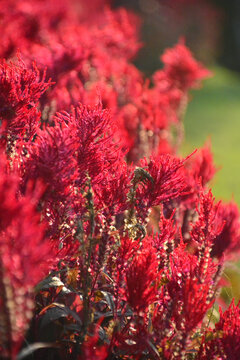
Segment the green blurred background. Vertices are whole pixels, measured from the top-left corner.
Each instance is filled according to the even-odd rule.
[[[212,183],[213,192],[216,197],[223,200],[228,200],[234,198],[236,202],[240,205],[240,163],[239,159],[240,153],[240,79],[239,74],[231,71],[224,68],[216,66],[212,68],[213,77],[205,81],[202,89],[194,92],[185,117],[185,142],[182,149],[185,154],[203,145],[207,138],[211,139],[215,162],[219,170]]]

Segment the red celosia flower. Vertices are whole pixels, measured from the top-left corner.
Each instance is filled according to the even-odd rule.
[[[214,241],[212,250],[211,255],[220,258],[223,254],[228,257],[228,258],[237,254],[239,250],[240,244],[240,229],[239,231],[240,223],[240,216],[239,211],[237,205],[233,202],[227,204],[221,203],[218,210],[217,215],[217,221],[223,224],[222,230],[217,236]]]
[[[192,229],[191,234],[193,240],[200,244],[204,244],[208,246],[212,247],[213,242],[216,238],[221,232],[223,225],[222,221],[217,216],[220,204],[221,203],[214,204],[214,199],[211,190],[207,193],[202,190],[200,194],[199,204],[199,208],[197,208],[198,218]]]
[[[201,182],[204,187],[214,176],[216,172],[216,168],[213,162],[213,157],[210,146],[207,142],[206,145],[197,152],[195,156],[190,159],[190,172],[194,178],[195,178],[198,182],[201,177]]]
[[[127,167],[125,161],[118,161],[118,171],[113,173],[109,171],[106,175],[106,177],[102,179],[101,183],[95,185],[94,188],[96,200],[96,205],[98,209],[102,209],[103,212],[106,217],[121,213],[129,207],[127,195],[131,186],[131,180],[132,174]]]
[[[40,215],[35,211],[36,203],[35,195],[30,193],[25,197],[18,197],[19,179],[13,174],[6,173],[4,167],[4,160],[1,156],[1,170],[0,193],[5,195],[3,206],[5,212],[0,214],[0,222],[1,226],[0,233],[0,316],[1,320],[0,335],[1,333],[0,345],[4,354],[14,359],[20,346],[25,332],[32,315],[34,305],[32,297],[33,288],[47,273],[51,265],[48,261],[53,259],[51,253],[51,244],[45,240],[45,226],[40,223]],[[8,221],[4,218],[8,215]]]
[[[173,240],[174,243],[174,239],[176,235],[177,227],[173,219],[175,212],[174,210],[170,218],[168,219],[165,218],[163,212],[163,206],[159,224],[159,231],[153,238],[153,246],[159,251],[161,251],[162,255],[166,250],[169,251],[173,251],[174,248],[170,249],[166,249],[170,244]]]
[[[184,173],[182,170],[183,164],[185,160],[179,160],[178,158],[168,155],[163,155],[156,158],[151,158],[149,164],[146,160],[142,161],[142,166],[144,167],[151,177],[152,181],[148,180],[145,185],[139,188],[137,192],[137,198],[139,202],[146,200],[147,204],[147,208],[167,202],[180,196],[187,192],[187,186],[185,180]]]
[[[51,81],[45,82],[45,72],[43,75],[41,80],[39,71],[36,65],[34,63],[32,69],[28,69],[24,63],[19,60],[19,64],[15,65],[12,63],[8,64],[4,61],[0,66],[0,118],[5,127],[3,134],[6,138],[6,131],[9,135],[20,136],[24,135],[28,138],[32,137],[36,130],[36,126],[39,120],[40,115],[37,110],[40,96],[44,93],[51,84]]]
[[[238,360],[240,352],[240,309],[239,304],[235,306],[233,299],[227,310],[223,313],[220,307],[220,318],[219,322],[215,324],[215,329],[205,333],[206,334],[201,345],[197,360],[218,359]]]
[[[144,249],[135,255],[132,262],[129,266],[126,271],[126,297],[128,302],[133,309],[138,312],[142,310],[144,311],[150,304],[156,301],[157,295],[157,282],[159,279],[159,274],[157,271],[157,261],[156,254],[153,249],[149,248]]]
[[[102,110],[101,104],[92,108],[80,105],[75,109],[74,109],[72,114],[65,113],[59,114],[57,120],[60,122],[66,123],[72,131],[72,137],[74,138],[76,146],[76,157],[78,169],[78,178],[77,182],[80,186],[85,180],[87,175],[90,177],[92,182],[95,183],[101,182],[106,171],[111,168],[113,169],[117,164],[120,154],[119,147],[113,142],[113,124],[109,112],[106,110]]]
[[[164,64],[164,70],[160,71],[156,74],[155,81],[165,81],[170,83],[174,87],[181,89],[182,91],[186,91],[199,85],[200,80],[210,75],[210,72],[194,59],[190,51],[184,44],[181,40],[174,48],[166,50],[161,59]]]
[[[126,270],[131,263],[132,260],[135,254],[138,252],[140,245],[139,243],[126,236],[125,237],[121,237],[120,241],[120,245],[118,248],[116,260],[116,272],[115,276],[116,280],[116,291],[117,297],[119,292],[124,293],[123,287],[125,287],[125,282],[124,277],[126,273]],[[110,257],[111,258],[107,261],[112,265],[112,258]]]
[[[237,360],[239,356],[240,350],[240,309],[239,304],[237,305],[234,304],[234,299],[233,299],[228,309],[223,313],[220,308],[220,319],[215,328],[216,333],[222,331],[222,335],[218,341],[217,341],[223,350],[223,356],[225,355],[227,359],[232,360]]]
[[[187,340],[191,334],[192,330],[196,328],[202,321],[205,316],[208,309],[212,306],[214,289],[215,284],[213,279],[217,271],[217,268],[210,258],[208,262],[205,262],[205,274],[203,274],[202,264],[197,256],[189,254],[186,250],[186,246],[181,242],[179,246],[174,250],[170,256],[171,271],[169,275],[168,274],[169,280],[167,287],[171,300],[171,306],[169,315],[176,325],[177,329],[176,336],[179,339],[172,343],[172,352],[174,352],[177,346],[179,352],[185,352]]]
[[[75,145],[70,129],[63,123],[63,126],[57,125],[54,127],[43,130],[39,130],[37,140],[33,143],[29,144],[27,148],[29,154],[24,164],[23,173],[23,177],[25,184],[29,180],[41,179],[46,186],[45,198],[59,201],[61,197],[65,198],[69,192],[69,186],[73,184],[73,179],[76,167],[76,160],[74,159]]]
[[[181,289],[175,294],[174,302],[176,306],[174,310],[174,318],[176,322],[177,328],[187,334],[195,328],[202,320],[206,313],[209,308],[211,308],[214,300],[210,298],[211,283],[203,283],[192,274],[188,274],[186,278],[181,285]]]
[[[96,334],[90,337],[85,341],[83,346],[82,353],[83,354],[78,357],[78,360],[86,360],[84,359],[91,360],[106,360],[108,356],[107,345],[98,344],[99,338],[99,337],[96,330]]]
[[[16,195],[18,190],[19,182],[19,178],[14,174],[8,175],[9,170],[7,162],[4,154],[0,154],[0,168],[1,172],[0,181],[0,190],[1,188],[0,195],[0,231],[7,227],[18,214],[19,208],[19,204],[16,200]]]

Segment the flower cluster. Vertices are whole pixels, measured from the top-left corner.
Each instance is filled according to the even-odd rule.
[[[192,55],[182,40],[173,48],[167,50],[162,57],[164,67],[148,80],[131,62],[141,45],[138,38],[139,18],[124,9],[112,9],[108,1],[33,1],[2,0],[0,12],[1,43],[0,48],[0,320],[0,358],[13,360],[31,356],[37,359],[107,360],[114,359],[155,359],[176,360],[235,359],[239,358],[240,308],[233,301],[228,309],[220,295],[224,262],[240,252],[239,210],[234,203],[216,203],[208,185],[216,171],[209,143],[184,159],[177,154],[184,136],[183,119],[191,89],[196,88],[209,73]],[[213,309],[220,303],[226,307],[226,312],[220,311],[220,321],[214,326],[211,316]]]

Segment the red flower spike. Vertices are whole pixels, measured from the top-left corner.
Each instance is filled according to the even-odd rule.
[[[189,162],[191,175],[194,177],[197,182],[199,178],[201,178],[201,182],[203,187],[213,178],[217,170],[213,162],[213,156],[211,151],[210,144],[206,143],[204,147],[199,150],[198,151],[195,155]]]
[[[210,189],[205,195],[203,188],[200,194],[199,204],[199,208],[197,208],[198,218],[196,222],[193,226],[191,233],[192,239],[199,244],[204,244],[208,246],[212,247],[214,239],[222,232],[223,224],[217,216],[219,209],[220,203],[214,204],[214,198]]]
[[[163,212],[163,206],[161,209],[161,213],[159,225],[159,232],[158,232],[153,240],[154,248],[155,246],[157,250],[160,250],[162,247],[175,238],[176,233],[177,229],[177,225],[174,223],[174,219],[173,218],[175,213],[175,209],[169,219],[165,219]]]
[[[240,304],[236,305],[234,303],[234,298],[224,314],[221,308],[219,310],[220,314],[220,318],[219,322],[215,324],[215,329],[208,331],[203,339],[198,355],[196,359],[201,360],[216,359],[237,360],[239,359],[240,349]]]
[[[153,247],[157,250],[157,253],[159,261],[159,269],[164,269],[168,272],[169,261],[169,257],[172,252],[173,252],[176,245],[175,246],[175,241],[177,230],[177,226],[173,218],[175,213],[175,211],[174,211],[169,219],[165,219],[163,212],[163,206],[161,210],[161,215],[159,225],[159,232],[154,235],[153,235],[151,239]]]
[[[94,188],[96,199],[96,207],[102,210],[105,216],[108,217],[121,213],[127,209],[129,205],[127,196],[129,192],[131,185],[131,180],[132,174],[129,170],[125,162],[126,161],[119,161],[118,166],[118,171],[114,173],[110,172],[106,173],[106,177],[102,179],[101,183],[95,184]]]
[[[106,345],[98,344],[99,338],[97,331],[94,336],[92,336],[88,337],[86,341],[84,343],[82,350],[83,355],[78,356],[77,360],[106,360],[108,356],[108,346]]]
[[[218,210],[217,215],[217,220],[220,224],[224,224],[222,230],[216,237],[214,240],[213,246],[211,254],[214,257],[220,258],[224,255],[226,258],[230,258],[236,256],[240,249],[240,229],[239,231],[240,223],[240,217],[239,210],[237,206],[233,201],[227,204],[221,203]]]
[[[171,298],[171,310],[170,315],[177,328],[176,336],[181,335],[179,338],[179,343],[175,342],[172,345],[174,350],[175,345],[185,352],[187,340],[195,328],[200,325],[204,318],[208,309],[212,306],[214,300],[213,297],[213,289],[216,284],[214,284],[214,279],[217,269],[211,259],[206,263],[206,273],[203,279],[202,267],[197,256],[189,254],[186,250],[186,245],[181,242],[179,246],[174,250],[170,256],[171,271],[168,277],[169,279],[167,286],[168,291]]]
[[[25,136],[29,139],[34,135],[39,119],[39,114],[37,110],[39,103],[40,96],[45,92],[51,84],[51,81],[45,82],[45,72],[40,79],[40,73],[35,63],[34,62],[31,69],[27,69],[26,65],[20,60],[17,65],[12,63],[8,64],[5,62],[0,63],[0,118],[6,128],[3,134],[6,138],[6,133],[14,137]]]
[[[219,342],[223,349],[223,353],[227,359],[232,360],[236,360],[239,358],[240,350],[240,302],[238,305],[234,305],[234,299],[233,299],[228,309],[223,313],[220,307],[220,319],[215,328],[215,332],[222,332],[222,337],[220,337]]]
[[[147,208],[167,202],[173,199],[177,198],[186,193],[188,189],[185,180],[185,175],[182,170],[183,164],[186,159],[180,161],[178,158],[168,155],[163,155],[156,158],[151,158],[149,164],[146,160],[142,161],[142,165],[150,175],[153,181],[148,181],[146,185],[138,188],[137,193],[137,198],[140,203],[142,198],[147,204]]]
[[[63,124],[62,129],[58,124],[54,127],[38,131],[38,137],[36,141],[30,144],[27,148],[29,155],[24,164],[23,176],[25,184],[29,179],[41,179],[47,187],[45,191],[45,198],[49,200],[59,201],[62,197],[64,200],[70,191],[69,186],[73,184],[74,175],[76,166],[76,161],[74,158],[74,152],[76,147],[70,129]]]
[[[73,109],[73,113],[71,114],[66,113],[58,114],[57,121],[65,123],[70,127],[72,132],[71,136],[74,138],[76,145],[76,149],[78,169],[78,178],[77,182],[80,186],[86,179],[86,175],[90,176],[92,183],[100,183],[104,178],[104,176],[109,169],[113,170],[118,163],[119,158],[122,154],[118,146],[113,140],[113,123],[108,110],[102,110],[101,104],[92,108],[80,105],[75,109]]]
[[[137,241],[133,241],[131,238],[127,237],[122,237],[120,241],[121,243],[119,247],[118,248],[116,261],[117,267],[116,278],[116,282],[118,290],[121,290],[123,278],[126,273],[126,270],[131,262],[134,256],[138,251],[140,246],[138,242]]]
[[[151,247],[143,250],[138,254],[135,255],[132,262],[127,269],[126,274],[126,297],[129,304],[136,312],[143,311],[151,304],[157,299],[157,283],[159,279],[159,274],[157,271],[157,261],[156,254]]]
[[[1,188],[0,195],[0,231],[6,228],[18,214],[19,208],[20,207],[18,202],[16,202],[16,196],[18,189],[19,184],[19,180],[18,176],[14,174],[8,175],[9,170],[5,155],[0,152],[0,169],[1,173],[0,180],[0,190]]]
[[[194,59],[189,49],[185,46],[183,41],[181,39],[178,44],[171,49],[167,49],[161,58],[164,65],[164,69],[157,74],[160,79],[170,83],[172,87],[178,88],[185,92],[190,89],[198,87],[201,80],[211,75],[210,71],[206,69],[199,63]]]
[[[0,213],[0,223],[1,225],[0,234],[0,301],[1,305],[0,310],[1,326],[0,331],[0,346],[5,354],[14,360],[20,346],[25,332],[32,317],[34,305],[33,298],[33,287],[45,276],[52,265],[50,265],[50,259],[52,262],[51,244],[45,240],[45,226],[40,223],[40,215],[35,211],[36,203],[35,194],[28,193],[27,197],[17,198],[17,190],[19,186],[19,179],[13,174],[6,173],[4,167],[4,158],[1,156],[1,172],[0,193],[5,194],[4,207],[4,214]],[[8,221],[4,218],[8,215]]]
[[[212,284],[199,282],[199,280],[192,275],[186,279],[184,284],[182,286],[180,298],[183,304],[181,314],[178,313],[178,309],[176,309],[176,314],[175,319],[178,327],[188,334],[201,322],[205,315],[208,309],[212,307],[214,300],[209,301],[209,295]]]

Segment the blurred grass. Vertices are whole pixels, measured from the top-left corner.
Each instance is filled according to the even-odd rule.
[[[194,149],[203,145],[207,138],[211,139],[215,163],[219,169],[211,185],[213,192],[217,199],[230,200],[233,198],[240,206],[240,108],[240,75],[219,67],[215,67],[212,71],[213,77],[205,81],[202,88],[192,93],[193,97],[189,105],[185,119],[185,141],[182,150],[183,153],[188,153]]]

